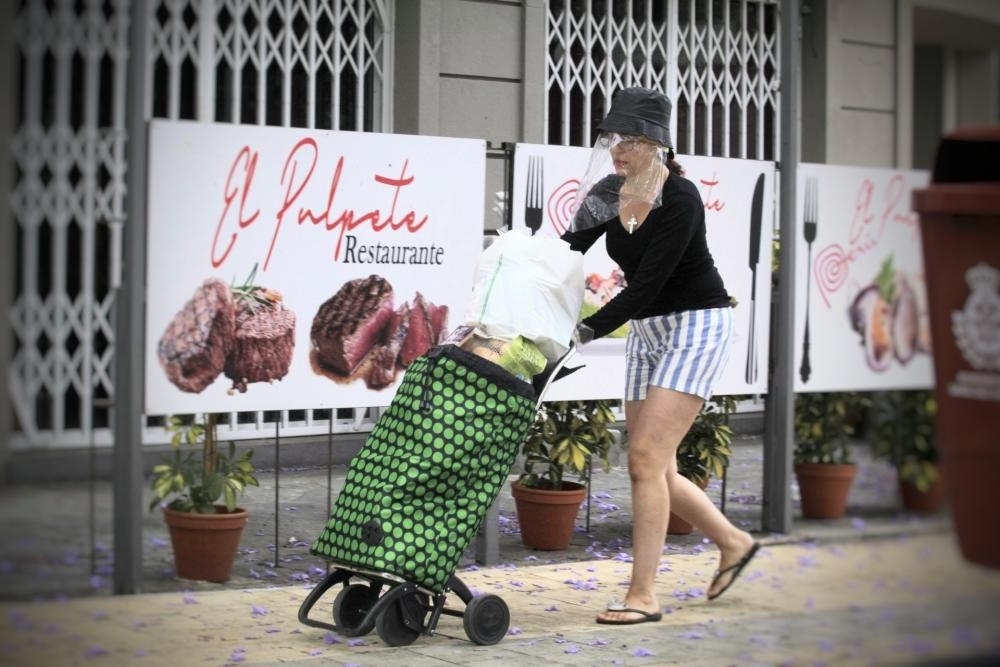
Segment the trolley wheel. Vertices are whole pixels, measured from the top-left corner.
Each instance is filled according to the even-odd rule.
[[[473,642],[479,645],[492,645],[497,643],[506,635],[510,622],[509,608],[501,597],[493,594],[485,594],[472,598],[469,602],[463,615],[463,623],[466,634]]]
[[[337,595],[333,604],[333,614],[334,624],[340,629],[347,631],[352,631],[360,627],[369,610],[374,606],[378,598],[377,594],[370,586],[363,584],[352,584],[343,588]]]
[[[375,628],[378,635],[384,643],[390,646],[402,646],[410,644],[415,641],[424,629],[423,621],[429,607],[429,599],[425,594],[417,593],[411,593],[403,596],[386,607],[376,618]],[[407,616],[420,627],[409,627],[405,621]]]

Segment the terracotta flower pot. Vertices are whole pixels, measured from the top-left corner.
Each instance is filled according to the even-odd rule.
[[[233,563],[240,543],[242,532],[248,521],[248,512],[240,507],[229,513],[224,506],[217,505],[215,515],[176,511],[169,508],[164,509],[164,519],[169,529],[175,560],[176,575],[182,578],[213,582],[224,582],[229,579]]]
[[[845,515],[848,495],[858,468],[856,464],[835,464],[805,463],[795,464],[794,470],[799,486],[801,498],[802,515],[806,518],[828,519],[841,518]]]
[[[511,486],[521,530],[522,543],[527,546],[542,550],[558,550],[568,548],[579,508],[586,495],[586,486],[572,482],[563,482],[562,490],[551,490],[526,487],[515,481]]]
[[[670,535],[686,535],[691,533],[694,529],[693,525],[683,519],[671,511],[669,519],[667,533]]]
[[[694,526],[671,511],[669,519],[667,531],[668,535],[686,535],[694,531]],[[704,480],[692,480],[696,485],[704,491],[707,485],[708,479]]]
[[[921,491],[914,483],[899,479],[900,494],[903,508],[910,511],[929,514],[937,512],[943,504],[945,496],[945,484],[940,468],[938,475],[927,491]]]

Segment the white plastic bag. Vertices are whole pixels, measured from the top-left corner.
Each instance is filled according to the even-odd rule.
[[[568,244],[558,239],[530,236],[526,230],[515,230],[503,234],[484,251],[478,261],[472,297],[466,313],[466,323],[474,325],[489,336],[511,339],[518,335],[535,342],[547,359],[554,361],[567,352],[577,322],[583,299],[584,283],[582,254],[571,250]]]

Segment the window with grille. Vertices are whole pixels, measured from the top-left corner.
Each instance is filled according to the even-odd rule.
[[[673,103],[672,132],[678,153],[777,160],[779,139],[778,7],[775,0],[548,0],[546,7],[546,143],[568,145],[589,145],[594,137],[594,128],[609,108],[613,94],[622,88],[638,85],[657,89],[667,94]]]
[[[16,180],[10,200],[17,244],[15,298],[9,317],[14,347],[8,380],[20,445],[85,445],[96,431],[98,441],[109,441],[110,411],[105,400],[113,396],[113,338],[110,228],[125,221],[125,99],[127,58],[130,0],[19,0],[14,35],[17,47],[19,75],[17,128],[11,148]],[[391,55],[385,39],[388,3],[383,0],[150,0],[148,35],[146,109],[152,117],[379,132],[386,126],[386,68]],[[261,413],[229,415],[229,429],[252,436],[276,420],[326,430],[331,411],[300,410],[277,414]],[[357,426],[362,418],[350,411],[332,416],[341,424]],[[159,438],[160,428],[147,434]]]

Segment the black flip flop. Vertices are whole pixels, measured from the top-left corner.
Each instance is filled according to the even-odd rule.
[[[620,620],[612,620],[597,618],[596,621],[599,624],[616,625],[630,625],[649,622],[656,622],[661,620],[662,614],[658,612],[648,612],[638,609],[625,607],[621,605],[612,604],[608,606],[606,611],[613,612],[623,612],[639,614],[639,618]]]
[[[733,572],[732,576],[726,586],[713,595],[707,595],[710,601],[715,599],[722,595],[736,580],[742,571],[755,555],[761,547],[760,543],[755,542],[749,550],[738,562],[726,568],[716,572],[708,589],[713,588],[720,577],[730,572]]]

